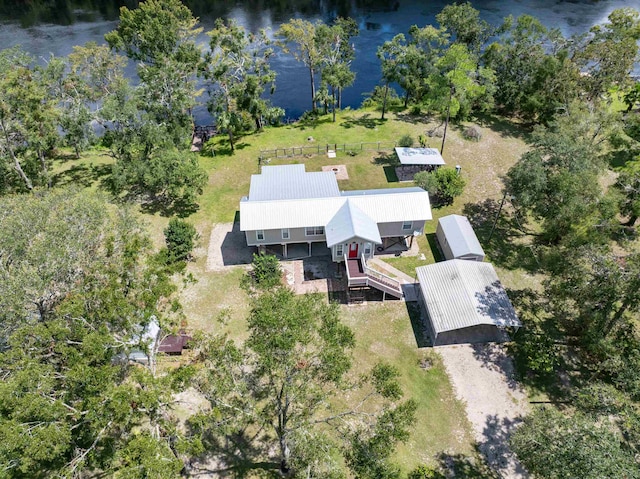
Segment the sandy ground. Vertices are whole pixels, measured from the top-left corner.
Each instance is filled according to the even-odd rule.
[[[480,451],[485,457],[489,466],[505,479],[518,479],[530,477],[510,450],[507,442],[511,433],[528,410],[528,403],[526,395],[521,387],[514,379],[513,363],[502,345],[494,343],[487,344],[442,346],[435,349],[441,356],[458,398],[465,403],[468,418],[472,425],[475,438]]]
[[[224,271],[228,266],[245,265],[251,264],[252,259],[252,254],[256,249],[247,247],[244,233],[240,231],[238,223],[221,223],[213,226],[209,240],[206,268],[207,271]]]

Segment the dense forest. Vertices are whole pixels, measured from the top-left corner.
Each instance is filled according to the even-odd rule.
[[[394,445],[407,440],[416,404],[404,398],[393,367],[379,362],[363,377],[350,376],[354,332],[340,322],[337,306],[280,287],[278,266],[258,256],[242,283],[251,301],[247,340],[241,345],[222,335],[197,334],[195,361],[169,369],[129,364],[126,357],[134,348],[152,355],[143,333],[155,321],[166,331],[178,331],[185,317],[176,295],[196,234],[189,222],[174,218],[165,231],[167,247],[156,252],[135,208],[185,217],[195,212],[209,176],[191,149],[193,108],[204,100],[224,140],[206,143],[201,154],[233,154],[239,139],[280,125],[285,111],[268,101],[278,82],[269,62],[276,52],[292,56],[308,69],[309,109],[300,122],[325,116],[335,123],[343,91],[355,82],[353,39],[359,28],[350,18],[338,18],[330,24],[294,19],[282,25],[272,41],[264,33],[250,34],[233,21],[217,21],[204,51],[195,41],[201,27],[191,11],[178,0],[152,0],[120,9],[119,27],[105,36],[107,45],[81,44],[67,57],[51,57],[41,64],[17,47],[0,52],[0,477],[175,477],[189,472],[190,462],[204,458],[241,469],[249,435],[273,461],[261,464],[259,474],[289,477],[378,479],[403,477],[391,459]],[[637,226],[640,210],[640,83],[630,76],[638,57],[640,13],[631,9],[614,10],[607,22],[582,35],[566,38],[527,14],[490,26],[469,3],[447,5],[437,16],[437,25],[416,26],[377,47],[382,81],[363,103],[383,120],[389,111],[436,118],[443,124],[500,116],[525,131],[531,147],[504,176],[504,195],[513,207],[502,215],[503,241],[523,242],[536,253],[530,272],[543,275],[542,293],[523,297],[525,327],[511,347],[523,380],[544,391],[551,400],[526,418],[510,441],[526,469],[539,477],[640,477],[640,255]],[[70,161],[97,149],[110,156],[100,188],[59,188],[52,180],[52,159],[64,156]],[[172,395],[192,385],[212,404],[208,411],[189,418],[185,427],[171,412]],[[355,408],[327,409],[331,397],[355,391],[363,400]],[[411,472],[410,479],[440,477],[437,470],[425,467]],[[135,83],[123,74],[128,61],[136,66]]]

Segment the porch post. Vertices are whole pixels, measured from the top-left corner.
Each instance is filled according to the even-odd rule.
[[[384,302],[386,298],[386,293],[387,292],[383,291],[383,299],[382,301]]]
[[[283,253],[283,257],[286,258],[288,257],[288,250],[286,242],[285,244],[282,244]]]
[[[312,252],[312,243],[310,242],[308,242],[309,249],[308,250],[308,255],[311,256]]]

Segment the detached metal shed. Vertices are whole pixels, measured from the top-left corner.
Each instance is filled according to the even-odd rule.
[[[426,312],[429,332],[433,345],[501,341],[507,338],[503,329],[507,327],[519,328],[521,324],[511,303],[491,263],[482,263],[456,259],[415,268],[420,287],[419,301]]]
[[[436,231],[436,236],[446,260],[461,259],[481,262],[485,259],[485,254],[470,223],[466,217],[459,215],[449,215],[439,219]]]

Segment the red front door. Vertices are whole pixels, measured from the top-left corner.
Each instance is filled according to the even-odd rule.
[[[351,243],[349,247],[349,259],[356,258],[357,258],[358,252],[358,243],[354,243],[356,242],[352,243]]]

